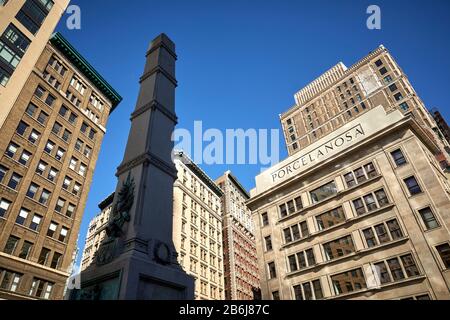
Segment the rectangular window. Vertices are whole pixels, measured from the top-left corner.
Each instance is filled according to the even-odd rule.
[[[298,225],[295,225],[291,227],[293,241],[295,241],[301,239],[300,229]]]
[[[19,258],[24,259],[28,259],[30,255],[33,245],[33,243],[26,241],[25,240],[21,250],[19,254]]]
[[[50,253],[50,250],[46,248],[42,248],[41,252],[38,259],[38,263],[42,265],[46,265],[47,264]]]
[[[27,166],[29,160],[31,156],[31,153],[30,153],[25,150],[22,153],[22,154],[18,161],[19,163],[25,166]]]
[[[440,226],[437,220],[430,207],[429,207],[419,210],[419,213],[425,226],[427,230],[431,230],[439,227]]]
[[[19,135],[23,136],[25,132],[29,126],[29,125],[22,121],[21,120],[16,130],[16,133]]]
[[[331,277],[335,294],[336,295],[346,294],[349,293],[367,288],[364,276],[361,268],[357,269],[338,274]]]
[[[414,277],[420,275],[420,273],[411,254],[408,254],[400,257],[401,260],[406,273],[407,277]]]
[[[410,195],[415,195],[421,193],[422,191],[415,177],[413,176],[410,177],[405,179],[404,178],[404,182],[407,187],[409,191]]]
[[[374,227],[377,234],[378,239],[381,245],[382,244],[388,242],[390,242],[390,238],[388,233],[384,224],[380,224]]]
[[[16,248],[20,240],[20,238],[14,236],[10,236],[7,241],[4,249],[3,252],[10,255],[13,255]]]
[[[65,153],[65,150],[61,148],[59,148],[55,156],[55,157],[58,161],[62,161],[63,158]]]
[[[294,291],[294,299],[297,300],[304,300],[303,296],[302,289],[301,285],[297,285],[293,287]]]
[[[372,228],[368,228],[368,229],[363,230],[363,234],[365,238],[367,245],[369,248],[374,247],[378,245],[378,243],[373,230]]]
[[[382,284],[390,283],[392,281],[388,270],[385,262],[384,261],[379,263],[374,264],[376,272],[377,272],[381,285]]]
[[[290,272],[294,272],[298,270],[297,259],[296,260],[296,255],[292,255],[288,257],[288,261],[289,267]]]
[[[52,221],[47,232],[47,236],[52,238],[54,235],[58,227],[58,223],[57,225],[56,223]]]
[[[388,265],[392,275],[394,281],[398,281],[404,279],[405,277],[403,271],[399,262],[398,258],[395,258],[387,260]]]
[[[60,266],[60,263],[62,259],[62,254],[55,252],[53,255],[53,257],[50,266],[51,268],[56,269]]]
[[[82,176],[85,176],[86,174],[86,172],[87,168],[85,164],[81,163],[79,169],[78,173]]]
[[[302,200],[300,196],[294,199],[297,212],[298,211],[300,211],[303,207]]]
[[[377,205],[375,201],[375,197],[371,194],[364,196],[364,201],[369,212],[377,209]]]
[[[356,182],[354,176],[352,172],[349,173],[344,175],[344,178],[348,187],[350,188],[356,185]]]
[[[56,98],[49,94],[48,95],[45,101],[45,102],[48,106],[52,107],[54,102],[56,99]]]
[[[8,171],[9,170],[5,167],[1,165],[0,166],[0,183],[2,183],[4,178],[6,175]]]
[[[49,171],[48,177],[47,177],[49,181],[55,182],[58,172],[55,168],[52,167]]]
[[[263,212],[261,216],[262,220],[262,226],[264,227],[269,225],[268,213],[266,212],[264,212],[264,214]]]
[[[273,247],[272,249],[272,243],[271,236],[268,236],[263,239],[265,239],[265,243],[266,251],[272,251]]]
[[[396,101],[399,101],[403,99],[403,97],[402,93],[398,92],[399,93],[394,94],[394,97]]]
[[[392,239],[395,240],[403,238],[403,234],[401,230],[400,226],[397,220],[395,219],[392,220],[387,222],[387,225]]]
[[[367,178],[366,176],[363,168],[359,168],[355,170],[354,173],[358,184],[363,182],[367,180]]]
[[[1,278],[0,288],[7,291],[16,292],[17,289],[20,283],[21,279],[23,275],[21,274],[0,268],[0,280]]]
[[[16,19],[34,35],[37,33],[46,17],[53,6],[53,2],[49,0],[42,0],[38,1],[34,0],[27,0],[23,6],[16,16]]]
[[[92,148],[88,146],[85,146],[85,148],[83,154],[88,158],[89,158],[92,152]]]
[[[14,190],[16,190],[18,186],[19,185],[22,178],[23,177],[16,173],[13,173],[9,181],[8,186],[10,188]]]
[[[34,199],[39,188],[39,186],[37,184],[31,183],[27,192],[26,196],[30,198]]]
[[[32,103],[30,103],[27,108],[26,111],[26,112],[29,116],[34,117],[34,115],[37,109],[37,106]]]
[[[437,250],[446,269],[450,269],[450,245],[449,243],[445,243],[436,247],[436,251]]]
[[[28,139],[32,144],[36,144],[37,140],[38,141],[40,134],[39,132],[33,129],[30,134],[29,138]]]
[[[382,189],[375,192],[375,194],[376,198],[380,207],[383,207],[389,204],[389,199],[388,199],[386,194],[384,190],[385,189]]]
[[[68,120],[72,125],[75,125],[77,118],[78,118],[77,115],[72,112],[71,113]]]
[[[29,227],[31,230],[38,231],[40,224],[42,220],[42,216],[36,215],[35,214],[31,222]]]
[[[42,161],[40,161],[36,169],[36,173],[40,175],[43,175],[46,169],[47,165],[48,164]]]
[[[39,199],[39,203],[44,204],[42,205],[47,205],[51,192],[45,189],[44,189],[41,194],[41,197]]]
[[[336,185],[334,181],[331,182],[316,189],[310,192],[311,198],[313,202],[313,203],[317,203],[326,199],[333,196],[333,195],[337,194],[337,189]]]
[[[16,144],[11,142],[8,147],[5,153],[8,157],[13,158],[20,147]]]
[[[280,298],[279,291],[275,291],[273,292],[272,293],[272,299],[275,300],[280,300]]]
[[[55,135],[59,135],[61,131],[62,127],[62,125],[60,123],[56,122],[55,121],[53,128],[52,127],[52,131]]]
[[[65,205],[65,200],[60,198],[59,198],[55,207],[55,211],[59,213],[62,213],[62,211]]]
[[[396,151],[391,152],[391,155],[394,161],[397,166],[401,166],[407,163],[407,162],[401,150],[400,149],[394,150]]]
[[[314,294],[316,300],[324,298],[322,288],[320,280],[316,280],[312,282],[313,286]]]
[[[5,199],[1,199],[0,202],[0,218],[6,217],[5,216],[11,204],[11,202]]]
[[[49,154],[51,154],[55,146],[55,145],[52,141],[48,140],[46,145],[44,149],[45,152]]]
[[[9,71],[5,70],[1,65],[0,67],[0,84],[1,86],[6,87],[7,83],[8,83],[10,78],[12,74],[11,71]]]
[[[71,136],[71,132],[66,129],[63,134],[62,139],[67,142],[70,140]]]
[[[24,225],[29,213],[29,211],[25,209],[22,208],[19,213],[18,217],[16,219],[16,223],[20,225]]]
[[[283,218],[287,216],[287,209],[286,204],[283,204],[279,206],[280,212],[280,217]]]
[[[352,239],[350,235],[338,239],[327,243],[326,242],[323,246],[326,256],[327,260],[331,260],[344,256],[348,255],[356,251],[355,250],[355,249]]]
[[[67,114],[69,110],[68,109],[66,106],[62,105],[59,111],[59,115],[63,117],[64,118]]]
[[[341,223],[345,221],[345,216],[342,207],[339,207],[316,217],[317,225],[318,223],[319,230],[325,230],[333,226]]]
[[[81,185],[79,183],[75,183],[72,193],[75,195],[79,195],[81,189]]]
[[[69,168],[73,170],[75,170],[77,165],[78,160],[76,158],[72,158],[70,161]]]
[[[273,279],[277,277],[276,269],[275,264],[274,262],[270,262],[269,264],[268,262],[269,279]]]
[[[362,199],[357,199],[353,201],[353,204],[357,214],[360,215],[367,213],[363,202]]]

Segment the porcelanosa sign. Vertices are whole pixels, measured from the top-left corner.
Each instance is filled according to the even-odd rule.
[[[325,159],[332,154],[344,148],[355,141],[366,135],[360,123],[354,127],[314,149],[310,152],[291,162],[287,165],[276,171],[271,174],[272,180],[272,184],[286,178],[297,173],[306,167]]]

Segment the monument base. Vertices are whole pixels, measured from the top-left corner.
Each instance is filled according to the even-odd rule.
[[[97,266],[91,270],[87,269],[82,272],[81,279],[81,289],[73,292],[71,296],[72,300],[194,300],[194,279],[183,271],[178,265],[169,266],[160,264],[155,261],[150,261],[147,256],[141,256],[138,254],[126,253],[118,257],[114,261],[102,266]]]

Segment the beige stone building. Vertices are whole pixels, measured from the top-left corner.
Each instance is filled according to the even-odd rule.
[[[246,190],[233,175],[229,170],[224,175],[217,179],[216,183],[223,192],[222,200],[223,241],[224,263],[225,300],[253,300],[259,297],[259,277],[255,238],[254,234],[255,230],[254,223],[250,211],[245,203],[250,197]]]
[[[257,247],[263,298],[288,300],[341,299],[450,299],[450,218],[449,183],[436,156],[448,157],[443,148],[445,142],[434,133],[436,125],[403,73],[385,48],[381,47],[350,68],[339,64],[296,94],[297,105],[281,116],[290,153],[290,157],[256,177],[256,187],[251,193],[252,198],[248,202],[256,224]]]
[[[178,173],[178,178],[174,184],[174,213],[173,240],[178,254],[179,262],[186,272],[195,277],[195,300],[224,300],[224,280],[222,234],[221,197],[223,193],[217,185],[190,159],[181,152],[177,152],[174,160]]]
[[[397,108],[405,114],[412,114],[420,125],[435,131],[440,130],[429,112],[409,81],[406,75],[385,47],[381,46],[349,68],[341,62],[326,72],[294,95],[296,104],[280,116],[289,155],[292,155],[333,132],[355,118],[379,105],[385,106],[387,113]],[[445,169],[450,159],[448,152],[436,155]],[[443,149],[449,144],[445,139],[437,139],[436,143]]]
[[[95,255],[98,250],[101,243],[107,237],[106,230],[111,214],[112,207],[114,198],[114,193],[113,193],[103,200],[98,206],[101,211],[90,221],[87,236],[86,234],[85,244],[82,256],[81,265],[81,271],[85,270],[89,266],[94,263]]]
[[[20,89],[24,86],[55,28],[68,5],[69,0],[0,0],[0,88],[0,99],[2,106],[0,113],[0,127],[1,127],[12,108],[20,93]]]
[[[10,109],[2,108],[0,112],[5,119],[0,129],[0,235],[0,298],[15,299],[58,299],[62,298],[67,277],[71,269],[79,228],[94,170],[110,114],[122,99],[98,73],[58,32],[43,43],[37,61],[27,59],[28,50],[2,92],[15,89],[17,98]],[[22,63],[30,69],[24,85],[20,85],[20,77],[15,78],[16,73],[28,74],[19,70]],[[4,7],[8,10],[25,1],[8,1]],[[51,16],[56,19],[65,1],[58,1],[57,11]],[[31,7],[41,6],[44,1],[27,1]],[[18,31],[22,20],[13,19],[12,23]],[[50,26],[42,27],[48,36]],[[24,34],[18,34],[13,39],[20,39]],[[15,40],[17,45],[24,41]]]

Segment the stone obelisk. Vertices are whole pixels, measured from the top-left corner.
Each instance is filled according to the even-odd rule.
[[[147,300],[194,299],[194,279],[183,271],[177,262],[177,256],[172,237],[173,213],[173,184],[178,175],[171,157],[173,142],[171,137],[177,121],[175,110],[175,90],[177,86],[175,75],[175,63],[177,58],[174,44],[164,33],[153,40],[147,53],[144,73],[140,80],[140,90],[136,107],[131,116],[132,123],[123,160],[117,171],[118,183],[116,190],[111,219],[107,228],[108,238],[101,244],[97,254],[95,264],[81,273],[81,289],[78,294],[78,299],[106,299]]]

